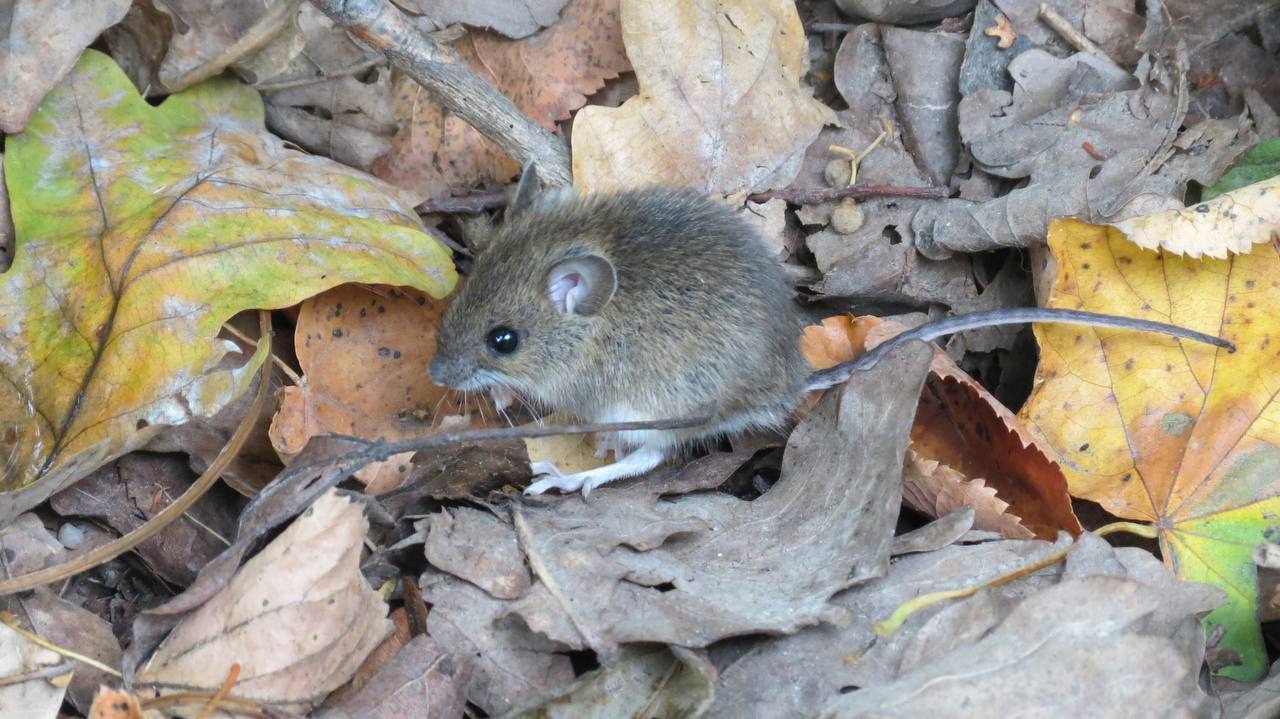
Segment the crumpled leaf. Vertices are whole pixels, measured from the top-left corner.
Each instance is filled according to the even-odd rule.
[[[800,83],[807,41],[794,3],[784,0],[699,0],[695,2],[621,0],[623,40],[640,84],[640,93],[617,108],[590,106],[580,110],[573,124],[573,171],[575,187],[584,192],[599,192],[659,184],[727,194],[785,186],[795,177],[806,149],[823,125],[835,122],[835,114]]]
[[[183,90],[198,82],[215,76],[236,61],[262,47],[291,22],[298,10],[299,0],[221,0],[214,4],[202,0],[160,0],[154,7],[170,17],[174,27],[164,59],[158,70],[159,81],[171,92]]]
[[[471,33],[451,45],[469,67],[515,103],[526,115],[549,129],[585,103],[608,80],[631,68],[622,47],[618,0],[574,0],[564,7],[559,21],[547,29],[519,41],[509,41],[485,32]],[[400,127],[386,155],[374,164],[374,173],[425,198],[446,194],[451,190],[482,184],[505,183],[519,172],[519,167],[498,146],[432,100],[412,78],[399,77],[394,85],[394,111]]]
[[[1073,495],[1095,501],[1114,515],[1155,523],[1163,555],[1180,578],[1211,583],[1227,591],[1230,602],[1209,616],[1209,623],[1226,627],[1223,644],[1239,652],[1244,664],[1222,670],[1222,674],[1244,680],[1260,677],[1266,666],[1257,620],[1257,591],[1252,549],[1276,532],[1280,500],[1280,401],[1279,337],[1274,337],[1274,309],[1280,302],[1280,256],[1274,244],[1255,245],[1252,252],[1227,259],[1194,260],[1142,250],[1110,228],[1065,219],[1052,224],[1048,242],[1060,266],[1050,305],[1163,321],[1218,335],[1235,343],[1236,353],[1150,334],[1050,325],[1034,327],[1042,351],[1034,392],[1020,413],[1066,474]]]
[[[1051,707],[1056,716],[1129,717],[1137,706],[1152,716],[1206,716],[1214,702],[1197,685],[1206,636],[1197,615],[1214,605],[1217,593],[1205,586],[1176,583],[1140,564],[1133,570],[1110,556],[1106,564],[1073,572],[1071,565],[1060,583],[1025,597],[1007,613],[986,593],[946,607],[921,626],[922,618],[913,620],[920,631],[913,636],[904,635],[897,646],[881,642],[858,661],[890,669],[887,683],[872,685],[866,676],[857,681],[861,690],[831,699],[817,716],[826,718],[1014,715],[1030,706]],[[1113,552],[1097,537],[1091,539],[1096,554]],[[1140,554],[1147,565],[1156,563],[1147,553]],[[898,654],[893,661],[877,654]]]
[[[283,307],[346,280],[417,286],[440,297],[456,282],[448,251],[420,231],[421,223],[391,187],[335,163],[293,151],[262,130],[262,108],[256,93],[229,81],[212,81],[149,107],[109,58],[88,50],[77,66],[45,100],[23,133],[6,138],[5,166],[18,240],[14,267],[0,278],[0,451],[5,459],[0,521],[10,518],[109,460],[145,443],[160,427],[215,413],[244,390],[267,354],[265,342],[246,364],[233,343],[215,339],[222,323],[243,309]]]
[[[1196,619],[1221,597],[1213,588],[1177,581],[1144,549],[1111,547],[1093,535],[1083,535],[1065,562],[964,599],[936,604],[918,612],[892,637],[878,637],[871,627],[904,601],[925,593],[979,585],[1045,558],[1059,547],[1040,541],[1011,540],[954,546],[897,559],[886,576],[835,597],[853,616],[848,625],[810,627],[792,636],[765,640],[720,667],[716,701],[706,716],[716,719],[747,716],[769,719],[817,715],[824,705],[832,715],[855,717],[923,716],[978,717],[1019,714],[1029,707],[1052,707],[1051,715],[1131,716],[1136,705],[1156,716],[1181,716],[1181,709],[1209,705],[1195,681],[1204,653],[1204,630]],[[1136,694],[1144,698],[1126,702],[1098,698]],[[971,702],[953,698],[973,691]]]
[[[53,677],[33,678],[0,686],[0,707],[7,719],[57,719],[73,666],[68,665],[65,672]],[[9,679],[63,664],[65,660],[58,653],[36,644],[5,625],[0,625],[0,679]]]
[[[426,369],[435,351],[435,330],[447,303],[416,291],[345,284],[303,302],[295,325],[294,348],[305,379],[301,385],[285,387],[269,433],[276,450],[288,460],[295,456],[313,436],[327,432],[392,441],[421,435],[445,424],[455,429],[465,429],[472,419],[461,405],[462,396],[431,383]],[[400,487],[412,469],[411,454],[368,465],[356,475],[374,495]],[[500,421],[490,407],[486,416],[493,422]]]
[[[358,566],[368,525],[361,505],[330,490],[243,567],[226,587],[179,623],[140,671],[139,682],[158,682],[217,690],[234,663],[241,665],[235,693],[240,696],[294,711],[309,711],[329,692],[348,681],[362,660],[391,630],[385,601],[364,579]]]
[[[1127,239],[1140,247],[1193,258],[1205,257],[1224,258],[1231,254],[1248,253],[1254,245],[1271,242],[1280,223],[1280,177],[1272,177],[1189,207],[1127,219],[1111,225]]]
[[[630,717],[698,717],[708,707],[714,695],[715,670],[703,653],[677,646],[667,647],[624,647],[616,662],[586,674],[573,683],[554,691],[550,695],[508,712],[502,719],[590,719],[603,716]]]
[[[12,0],[0,8],[0,99],[0,131],[9,134],[20,132],[41,100],[75,64],[82,51],[106,28],[122,20],[131,5],[130,0]]]

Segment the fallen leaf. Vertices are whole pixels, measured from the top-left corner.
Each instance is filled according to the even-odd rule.
[[[1064,545],[1065,535],[1056,546],[1042,541],[1009,540],[953,545],[896,559],[885,577],[836,596],[834,602],[850,610],[848,624],[812,626],[790,636],[763,639],[721,665],[715,701],[705,717],[719,719],[749,716],[767,719],[818,715],[823,706],[840,707],[839,717],[925,716],[987,717],[999,701],[1014,703],[999,710],[1013,715],[1030,706],[1042,707],[1040,696],[1058,696],[1053,715],[1130,716],[1136,707],[1151,708],[1151,716],[1178,716],[1183,707],[1205,706],[1208,699],[1195,682],[1204,652],[1204,632],[1197,619],[1221,594],[1203,585],[1176,581],[1145,549],[1111,547],[1093,535],[1083,535],[1064,562],[999,586],[990,587],[969,598],[925,607],[890,637],[878,637],[871,627],[907,600],[931,592],[978,586],[1044,559]],[[973,691],[973,700],[956,699],[942,709],[938,703]],[[1098,698],[1130,696],[1142,697],[1124,702]]]
[[[159,719],[160,713],[153,710],[143,711],[136,695],[120,690],[116,690],[103,685],[99,689],[93,700],[93,704],[88,715],[90,719]]]
[[[197,0],[162,0],[154,4],[157,9],[170,17],[173,30],[164,59],[158,70],[159,81],[170,92],[177,92],[216,75],[238,60],[259,49],[290,23],[297,12],[299,3],[295,0],[221,0],[215,4]]]
[[[409,717],[458,717],[464,715],[466,687],[470,680],[470,671],[464,662],[440,651],[430,636],[421,635],[413,638],[359,691],[336,706],[316,714],[317,719],[403,719]]]
[[[74,667],[67,663],[64,671],[52,676],[34,677],[0,685],[0,708],[6,719],[56,719],[66,691],[69,675]],[[51,650],[36,644],[6,625],[0,625],[0,679],[12,680],[27,674],[57,666],[66,662],[62,656]]]
[[[835,114],[800,83],[808,44],[794,3],[784,0],[744,0],[692,2],[621,0],[623,41],[639,82],[640,93],[617,108],[590,106],[578,111],[572,128],[574,186],[582,192],[599,192],[659,184],[727,194],[785,186],[796,176],[806,149],[824,125],[835,122]]]
[[[1128,219],[1110,225],[1121,236],[1113,239],[1123,243],[1123,238],[1143,248],[1157,250],[1168,254],[1198,258],[1202,256],[1224,258],[1231,254],[1248,253],[1254,245],[1271,242],[1280,223],[1280,177],[1271,177],[1260,182],[1242,187],[1193,206]]]
[[[224,589],[182,620],[143,667],[138,680],[217,690],[233,664],[241,665],[235,691],[236,695],[292,711],[307,711],[332,690],[348,681],[365,656],[391,631],[385,600],[365,582],[358,566],[368,526],[361,505],[330,490],[244,566]]]
[[[221,324],[242,309],[286,307],[333,285],[353,281],[419,286],[440,297],[456,282],[448,251],[421,232],[416,216],[391,187],[332,162],[298,153],[263,131],[261,104],[255,93],[227,80],[212,81],[167,99],[160,107],[149,107],[109,58],[87,50],[74,71],[47,97],[23,133],[6,137],[5,169],[18,239],[18,255],[11,270],[0,277],[0,336],[9,351],[0,356],[0,441],[5,459],[0,521],[12,517],[111,459],[142,445],[162,427],[213,414],[244,391],[266,355],[267,342],[245,363],[234,344],[216,339]]]
[[[625,647],[615,662],[586,674],[574,682],[504,715],[504,719],[540,719],[547,716],[562,719],[587,719],[604,716],[631,717],[699,717],[706,710],[714,696],[715,669],[703,653],[676,646],[666,647]]]
[[[1203,189],[1201,199],[1207,201],[1246,186],[1280,176],[1280,138],[1274,138],[1259,143],[1241,156],[1232,168],[1227,171],[1214,185]]]
[[[1230,602],[1210,615],[1209,624],[1226,626],[1224,645],[1239,651],[1244,663],[1220,672],[1241,680],[1257,679],[1265,670],[1265,656],[1257,623],[1258,599],[1252,549],[1274,533],[1280,497],[1276,388],[1280,385],[1272,311],[1280,302],[1280,257],[1274,244],[1256,244],[1250,253],[1226,259],[1193,259],[1141,250],[1111,228],[1061,219],[1051,226],[1048,243],[1060,266],[1050,305],[1168,322],[1227,338],[1239,348],[1233,354],[1205,345],[1151,334],[1048,325],[1034,327],[1042,351],[1034,391],[1020,414],[1066,474],[1073,495],[1097,502],[1112,515],[1154,523],[1163,555],[1180,578],[1210,583],[1227,591]]]
[[[518,704],[574,681],[574,672],[564,645],[552,641],[532,631],[524,623],[507,618],[509,603],[492,597],[471,583],[429,569],[421,575],[423,594],[432,607],[428,619],[428,632],[442,650],[452,655],[468,658],[474,673],[466,698],[492,716],[508,711]]]
[[[20,597],[21,615],[30,621],[30,629],[39,636],[63,648],[91,658],[109,667],[119,667],[122,651],[119,643],[113,633],[111,624],[85,608],[71,603],[46,587],[42,587]],[[67,699],[78,709],[85,713],[90,709],[95,692],[99,686],[114,679],[110,674],[87,664],[77,664],[67,689]]]
[[[530,463],[541,461],[553,463],[562,473],[571,473],[584,471],[606,465],[612,461],[609,456],[597,457],[594,435],[584,434],[560,435],[536,438],[528,438],[524,440]],[[571,418],[565,415],[553,413],[543,418],[541,423],[551,425],[570,422]]]
[[[1082,571],[1083,576],[1064,576],[1061,583],[1031,594],[1004,612],[989,595],[980,595],[944,608],[927,621],[921,616],[911,620],[925,632],[905,633],[896,647],[886,641],[878,644],[857,662],[891,669],[884,684],[863,676],[855,680],[860,690],[831,699],[816,717],[905,717],[938,716],[973,717],[1014,714],[1031,705],[1052,708],[1057,716],[1131,717],[1136,706],[1152,716],[1206,716],[1215,702],[1197,684],[1204,651],[1204,634],[1196,616],[1212,604],[1215,592],[1199,585],[1175,582],[1165,574],[1159,583],[1146,581],[1145,566],[1125,577],[1126,566],[1112,557],[1107,570]],[[1091,538],[1099,554],[1113,551],[1100,539]]]
[[[73,67],[81,53],[103,30],[121,20],[131,5],[130,0],[13,0],[0,9],[0,25],[5,29],[0,35],[0,96],[5,99],[0,105],[0,130],[7,134],[20,133],[42,99]]]
[[[1053,538],[1060,529],[1077,535],[1083,530],[1073,512],[1063,472],[1046,455],[1021,420],[958,367],[948,356],[938,350],[931,361],[930,370],[911,431],[911,445],[904,468],[904,499],[912,507],[932,517],[941,517],[967,504],[976,510],[975,527],[996,532],[1010,538]],[[819,370],[847,361],[907,329],[896,322],[884,322],[872,316],[837,316],[805,328],[801,343],[805,358]]]
[[[345,284],[303,302],[295,325],[294,346],[305,379],[301,385],[285,387],[270,429],[271,441],[281,456],[291,460],[314,435],[328,432],[393,441],[426,434],[451,418],[478,426],[459,404],[464,396],[433,384],[426,369],[435,351],[435,332],[447,303],[416,291]],[[412,470],[411,455],[369,465],[356,475],[374,495],[399,487]],[[486,402],[479,398],[472,405],[483,412]],[[487,418],[500,421],[490,406]]]
[[[165,508],[188,488],[195,478],[180,456],[131,453],[95,471],[71,488],[58,493],[50,499],[50,507],[60,515],[99,518],[121,535],[137,529]],[[133,549],[146,565],[159,576],[177,586],[188,586],[203,566],[226,547],[235,532],[236,515],[240,507],[233,492],[216,486],[182,516]]]
[[[440,3],[429,0],[401,0],[400,6],[417,14],[426,15],[438,28],[458,23],[480,28],[487,28],[511,38],[522,38],[556,23],[568,0],[454,0],[448,3]]]
[[[604,86],[605,81],[631,69],[623,49],[618,17],[619,0],[571,0],[563,9],[560,20],[547,29],[516,42],[483,31],[471,33],[451,45],[466,64],[536,122],[549,129],[586,103],[587,97]],[[406,76],[396,81],[394,110],[401,126],[386,155],[374,164],[374,173],[425,198],[476,185],[508,182],[520,169],[497,145],[431,99],[422,87]]]
[[[65,561],[66,549],[44,526],[39,517],[33,513],[24,513],[0,528],[0,548],[4,558],[3,567],[6,576],[20,576]]]

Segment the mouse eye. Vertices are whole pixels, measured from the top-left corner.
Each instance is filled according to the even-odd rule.
[[[491,329],[486,336],[486,343],[491,350],[498,354],[509,354],[513,352],[518,348],[519,342],[519,338],[517,332],[513,329],[502,324]]]

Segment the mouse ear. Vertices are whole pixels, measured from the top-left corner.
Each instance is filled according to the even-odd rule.
[[[505,211],[504,219],[510,219],[529,207],[541,192],[542,188],[541,181],[537,174],[534,161],[531,159],[524,165],[514,194]]]
[[[549,298],[559,314],[590,316],[599,313],[613,297],[617,287],[616,270],[610,261],[598,255],[569,258],[554,265],[548,273],[547,284]]]

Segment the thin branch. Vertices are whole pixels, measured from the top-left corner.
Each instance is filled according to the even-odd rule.
[[[944,187],[915,187],[883,185],[855,184],[845,187],[838,187],[813,190],[802,190],[795,188],[786,188],[748,195],[748,199],[753,202],[766,202],[772,199],[782,199],[793,205],[813,205],[847,198],[862,199],[885,197],[899,197],[923,199],[944,199],[950,195],[949,189]]]
[[[511,191],[511,187],[494,190],[484,191],[456,197],[441,197],[430,199],[415,207],[415,211],[420,214],[431,214],[435,213],[452,214],[477,214],[484,211],[504,206],[509,202]]]
[[[565,186],[571,183],[570,159],[567,147],[561,140],[520,111],[514,103],[473,72],[452,49],[437,43],[387,0],[311,0],[313,4],[362,43],[384,54],[391,63],[413,78],[451,113],[456,115],[497,144],[521,166],[533,161],[540,179],[549,186]]]

